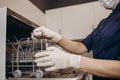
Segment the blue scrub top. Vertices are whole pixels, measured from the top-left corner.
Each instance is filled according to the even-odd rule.
[[[96,29],[90,34],[82,41],[85,46],[87,47],[88,51],[94,50],[93,51],[93,55],[95,59],[99,59],[112,60],[120,60],[120,5],[119,3],[115,10],[113,10],[113,11],[107,18],[102,20]],[[104,78],[96,76],[93,76],[93,80],[120,80],[120,79],[116,79]]]

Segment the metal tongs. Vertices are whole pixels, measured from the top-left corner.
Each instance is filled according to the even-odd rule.
[[[40,48],[41,46],[41,52],[44,50],[46,50],[46,44],[45,40],[46,42],[45,36],[45,32],[41,32],[41,37],[40,41],[41,45]]]

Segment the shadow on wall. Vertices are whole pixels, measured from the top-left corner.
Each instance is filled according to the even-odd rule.
[[[95,1],[99,1],[97,0],[28,0],[31,2],[37,7],[45,13],[45,10],[57,8],[69,6],[73,5],[86,3]]]
[[[31,2],[38,8],[43,12],[45,13],[45,11],[48,7],[47,0],[28,0]]]

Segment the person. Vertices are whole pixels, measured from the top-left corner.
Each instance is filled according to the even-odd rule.
[[[55,42],[60,46],[68,52],[62,51],[62,50],[55,47],[48,47],[47,50],[36,54],[34,56],[38,58],[35,61],[39,67],[45,67],[45,71],[54,71],[60,69],[70,68],[70,67],[74,68],[79,69],[82,71],[87,72],[93,74],[93,80],[120,80],[120,16],[119,18],[120,12],[120,0],[99,0],[100,4],[107,9],[112,9],[112,13],[106,18],[101,21],[97,28],[84,39],[80,42],[76,42],[68,39],[55,32],[52,31],[43,26],[34,29],[32,34],[33,38],[39,38],[43,32],[45,33],[44,35],[46,38]],[[91,51],[92,49],[93,51],[93,58],[94,59],[81,56],[80,55],[80,54]]]

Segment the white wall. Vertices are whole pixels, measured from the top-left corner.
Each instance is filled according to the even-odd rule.
[[[62,27],[63,31],[63,36],[67,37],[67,38],[75,40],[73,39],[82,39],[86,37],[86,35],[87,35],[92,32],[93,28],[91,27],[95,24],[93,24],[94,22],[93,15],[94,17],[92,9],[92,3],[86,3],[84,4],[83,4],[72,6],[67,7],[63,8],[62,9],[62,23],[63,29]]]
[[[30,20],[39,25],[45,25],[45,17],[44,13],[33,4],[28,0],[0,0],[0,7],[7,7],[18,13],[23,16]]]
[[[60,33],[61,31],[63,36],[73,40],[76,39],[82,39],[86,37],[90,32],[92,32],[93,29],[96,28],[96,27],[101,20],[106,17],[111,13],[111,11],[104,8],[100,5],[98,1],[94,1],[96,2],[92,2],[83,4],[76,5],[65,7],[59,8],[48,10],[47,9],[45,14],[46,16],[46,26],[52,30],[53,30],[59,33]]]

